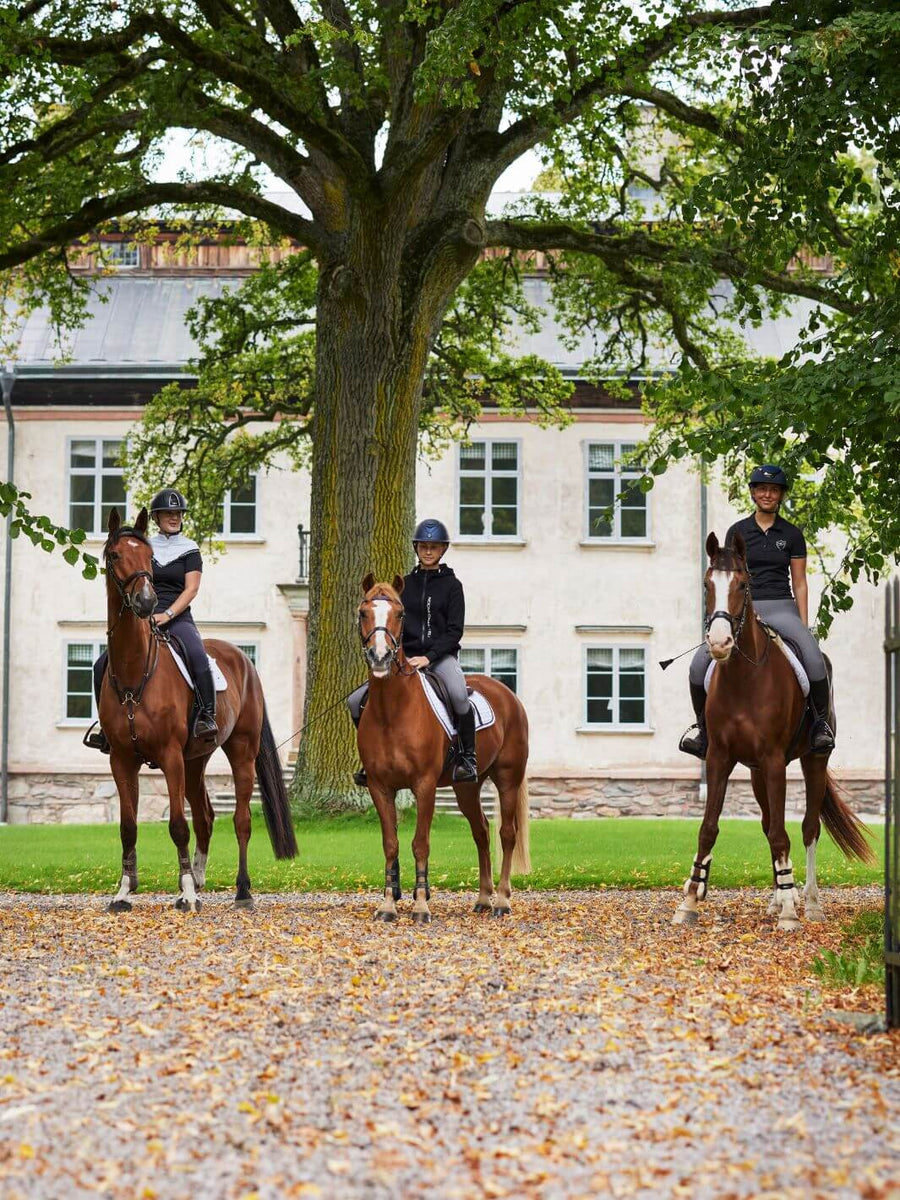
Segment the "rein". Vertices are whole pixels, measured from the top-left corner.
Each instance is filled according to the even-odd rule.
[[[144,570],[136,571],[123,580],[116,573],[112,565],[108,563],[106,569],[107,574],[113,581],[122,601],[117,617],[107,631],[108,675],[120,704],[126,707],[131,740],[139,757],[149,761],[138,749],[135,728],[135,708],[141,704],[145,690],[159,663],[159,643],[162,636],[154,621],[150,618],[150,635],[141,683],[135,689],[121,686],[113,666],[112,649],[112,635],[127,610],[139,620],[143,620],[134,609],[134,585],[136,581],[145,578],[153,585],[152,571]],[[136,532],[129,529],[121,531],[129,533]]]

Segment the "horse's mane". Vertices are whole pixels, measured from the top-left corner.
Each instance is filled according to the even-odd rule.
[[[120,526],[117,530],[110,534],[104,546],[103,553],[104,558],[121,537],[126,536],[138,539],[151,549],[150,542],[144,534],[130,526]]]

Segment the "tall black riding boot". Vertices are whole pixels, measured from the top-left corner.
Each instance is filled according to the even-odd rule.
[[[213,740],[217,737],[218,729],[216,722],[216,693],[212,670],[208,669],[197,676],[196,683],[196,690],[198,701],[198,711],[194,722],[193,735],[197,738],[204,741]]]
[[[353,780],[357,787],[367,788],[368,784],[365,768],[361,766],[353,775]],[[364,710],[368,696],[367,692],[363,698],[360,708],[359,716],[355,717],[351,716],[353,720],[354,726],[358,729],[362,714]]]
[[[690,688],[691,701],[697,718],[696,725],[691,727],[682,737],[679,743],[679,750],[705,760],[708,747],[708,738],[705,717],[706,693],[705,687],[691,683]],[[690,737],[690,730],[695,728],[698,732]]]
[[[99,722],[95,722],[96,730],[93,724],[83,738],[83,744],[89,748],[96,749],[106,754],[110,754],[110,744]],[[99,712],[100,693],[107,663],[107,658],[105,652],[94,665],[93,676],[93,685],[97,711]]]
[[[835,737],[828,721],[830,705],[830,685],[827,678],[810,682],[810,703],[813,715],[813,722],[810,735],[810,749],[815,754],[828,754],[835,748]]]
[[[454,782],[475,782],[478,777],[477,771],[475,738],[476,734],[475,725],[475,714],[470,704],[469,710],[458,718],[457,727],[459,746],[457,759],[452,771],[452,778]]]

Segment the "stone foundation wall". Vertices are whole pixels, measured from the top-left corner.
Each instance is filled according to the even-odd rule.
[[[8,819],[10,824],[53,823],[73,824],[119,822],[119,804],[116,786],[110,775],[40,774],[10,774],[9,787]],[[168,818],[169,800],[164,777],[157,771],[140,773],[139,816],[140,821],[156,821]],[[218,778],[210,776],[207,780],[208,792],[214,801],[217,790],[224,792],[234,787],[229,776]]]

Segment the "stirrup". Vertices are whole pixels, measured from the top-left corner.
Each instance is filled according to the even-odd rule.
[[[823,717],[818,717],[814,721],[810,734],[810,746],[813,754],[827,754],[835,749],[835,737],[827,720]]]
[[[111,747],[107,738],[98,721],[95,721],[85,734],[82,740],[82,744],[89,748],[98,750],[105,754],[110,754]]]
[[[215,719],[210,717],[207,713],[200,711],[194,721],[193,736],[198,739],[204,741],[216,740],[219,731]]]
[[[453,782],[472,782],[477,780],[478,776],[476,763],[473,758],[466,756],[460,756],[457,760],[453,767],[451,775]]]
[[[686,730],[679,742],[679,750],[705,761],[708,748],[708,735],[703,725],[697,721]],[[697,733],[694,737],[689,736],[693,729],[697,729]]]
[[[368,784],[365,768],[361,768],[353,774],[353,781],[358,787],[365,788],[369,785]]]

